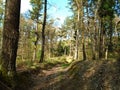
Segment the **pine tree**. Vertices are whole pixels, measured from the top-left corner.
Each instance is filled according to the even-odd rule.
[[[36,40],[34,42],[34,48],[33,57],[33,61],[36,60],[37,47],[38,41],[40,37],[40,35],[38,31],[39,28],[38,27],[41,22],[40,23],[40,18],[42,14],[41,15],[42,5],[42,0],[30,0],[30,2],[32,6],[32,10],[30,10],[30,14],[31,18],[36,24],[36,29],[34,33],[36,38]]]
[[[3,30],[3,34],[2,49],[0,61],[0,71],[4,77],[5,76],[14,75],[16,72],[16,63],[17,51],[18,47],[19,33],[19,26],[20,10],[20,6],[21,0],[6,0],[5,13],[4,25]]]
[[[40,62],[39,60],[40,63],[44,61],[44,55],[45,43],[45,30],[46,22],[47,10],[47,0],[45,0],[44,5],[44,16],[42,29],[42,45],[41,49]]]

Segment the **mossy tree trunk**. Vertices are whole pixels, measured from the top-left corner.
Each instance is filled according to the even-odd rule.
[[[16,64],[17,50],[18,46],[19,34],[19,26],[20,10],[20,6],[21,0],[6,0],[5,13],[4,25],[3,29],[3,33],[2,48],[1,56],[0,61],[0,71],[2,75],[2,76],[6,76],[13,75],[16,73]]]
[[[37,22],[37,24],[36,24],[36,31],[35,31],[35,36],[37,36],[35,37],[36,38],[34,43],[33,61],[35,61],[37,57],[37,46],[38,46],[38,41],[39,41],[38,26],[39,23]],[[38,21],[38,20],[37,20]]]

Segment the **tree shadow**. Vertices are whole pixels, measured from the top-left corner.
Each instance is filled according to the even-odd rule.
[[[95,60],[97,61],[93,60],[94,61],[90,60],[92,61],[76,61],[69,66],[66,70],[60,71],[46,76],[44,75],[37,78],[35,77],[37,79],[30,78],[36,83],[32,83],[32,86],[27,90],[120,90],[120,60]],[[36,86],[33,88],[31,87]],[[21,90],[21,87],[20,89],[17,90]],[[41,70],[40,73],[42,73]],[[36,70],[35,72],[37,72]]]
[[[63,73],[63,74],[65,78],[62,78],[59,82],[52,84],[46,88],[42,89],[45,90],[120,90],[120,63],[119,59],[118,61],[104,60],[100,60],[102,61],[86,61],[78,62],[72,65],[66,73]]]

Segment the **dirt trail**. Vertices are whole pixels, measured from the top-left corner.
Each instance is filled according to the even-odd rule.
[[[43,70],[39,73],[35,75],[32,75],[33,84],[31,89],[29,90],[120,90],[120,61],[101,60],[100,60],[98,61],[81,61],[73,63],[69,68],[65,69],[59,66],[54,67],[51,69],[47,70]]]
[[[24,76],[22,80],[20,79],[22,82],[19,84],[17,84],[23,86],[21,87],[14,90],[120,90],[120,60],[93,60],[91,61],[80,61],[72,63],[68,68],[64,68],[59,65],[56,66],[50,69],[38,69],[40,68],[33,70],[27,71],[27,73],[23,72],[25,73],[20,74],[20,76]],[[21,89],[25,87],[24,86],[26,86],[25,89]],[[29,82],[30,79],[30,84]],[[27,80],[25,80],[26,78]],[[32,84],[31,82],[32,80]],[[23,82],[24,81],[24,84]],[[26,84],[25,82],[26,81]]]
[[[62,77],[63,80],[64,76],[65,72],[66,74],[67,68],[63,69],[64,68],[59,65],[58,65],[52,68],[47,70],[43,70],[38,73],[39,74],[33,75],[32,74],[33,83],[33,87],[29,89],[32,90],[42,90],[42,88],[47,87],[51,85],[60,81]]]
[[[83,61],[77,62],[70,66],[68,70],[68,68],[66,69],[65,70],[60,67],[55,67],[49,70],[43,70],[44,75],[42,76],[41,74],[40,76],[38,75],[34,77],[34,82],[35,80],[34,86],[35,87],[30,90],[120,90],[120,61],[100,60],[98,61]]]

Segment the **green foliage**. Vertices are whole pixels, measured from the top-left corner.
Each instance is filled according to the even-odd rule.
[[[57,56],[60,56],[64,54],[64,49],[62,45],[61,40],[58,44],[57,51]]]
[[[69,46],[67,45],[65,45],[65,40],[64,42],[60,41],[59,40],[57,47],[51,48],[52,53],[56,56],[68,55],[69,53]]]
[[[102,17],[110,16],[113,17],[114,9],[113,8],[115,4],[115,1],[114,0],[108,1],[110,0],[101,0],[101,2],[98,12],[99,12],[99,16]]]
[[[57,56],[59,57],[50,58],[46,60],[43,64],[46,65],[44,67],[48,68],[48,69],[57,65],[59,65],[63,67],[64,68],[70,65],[71,64],[66,62],[66,57],[68,56]]]
[[[69,66],[70,64],[71,63],[66,63],[61,65],[63,69]]]
[[[30,10],[31,19],[37,22],[39,22],[39,18],[41,15],[41,13],[40,13],[42,9],[42,0],[30,0],[30,2],[32,6],[32,10]]]

